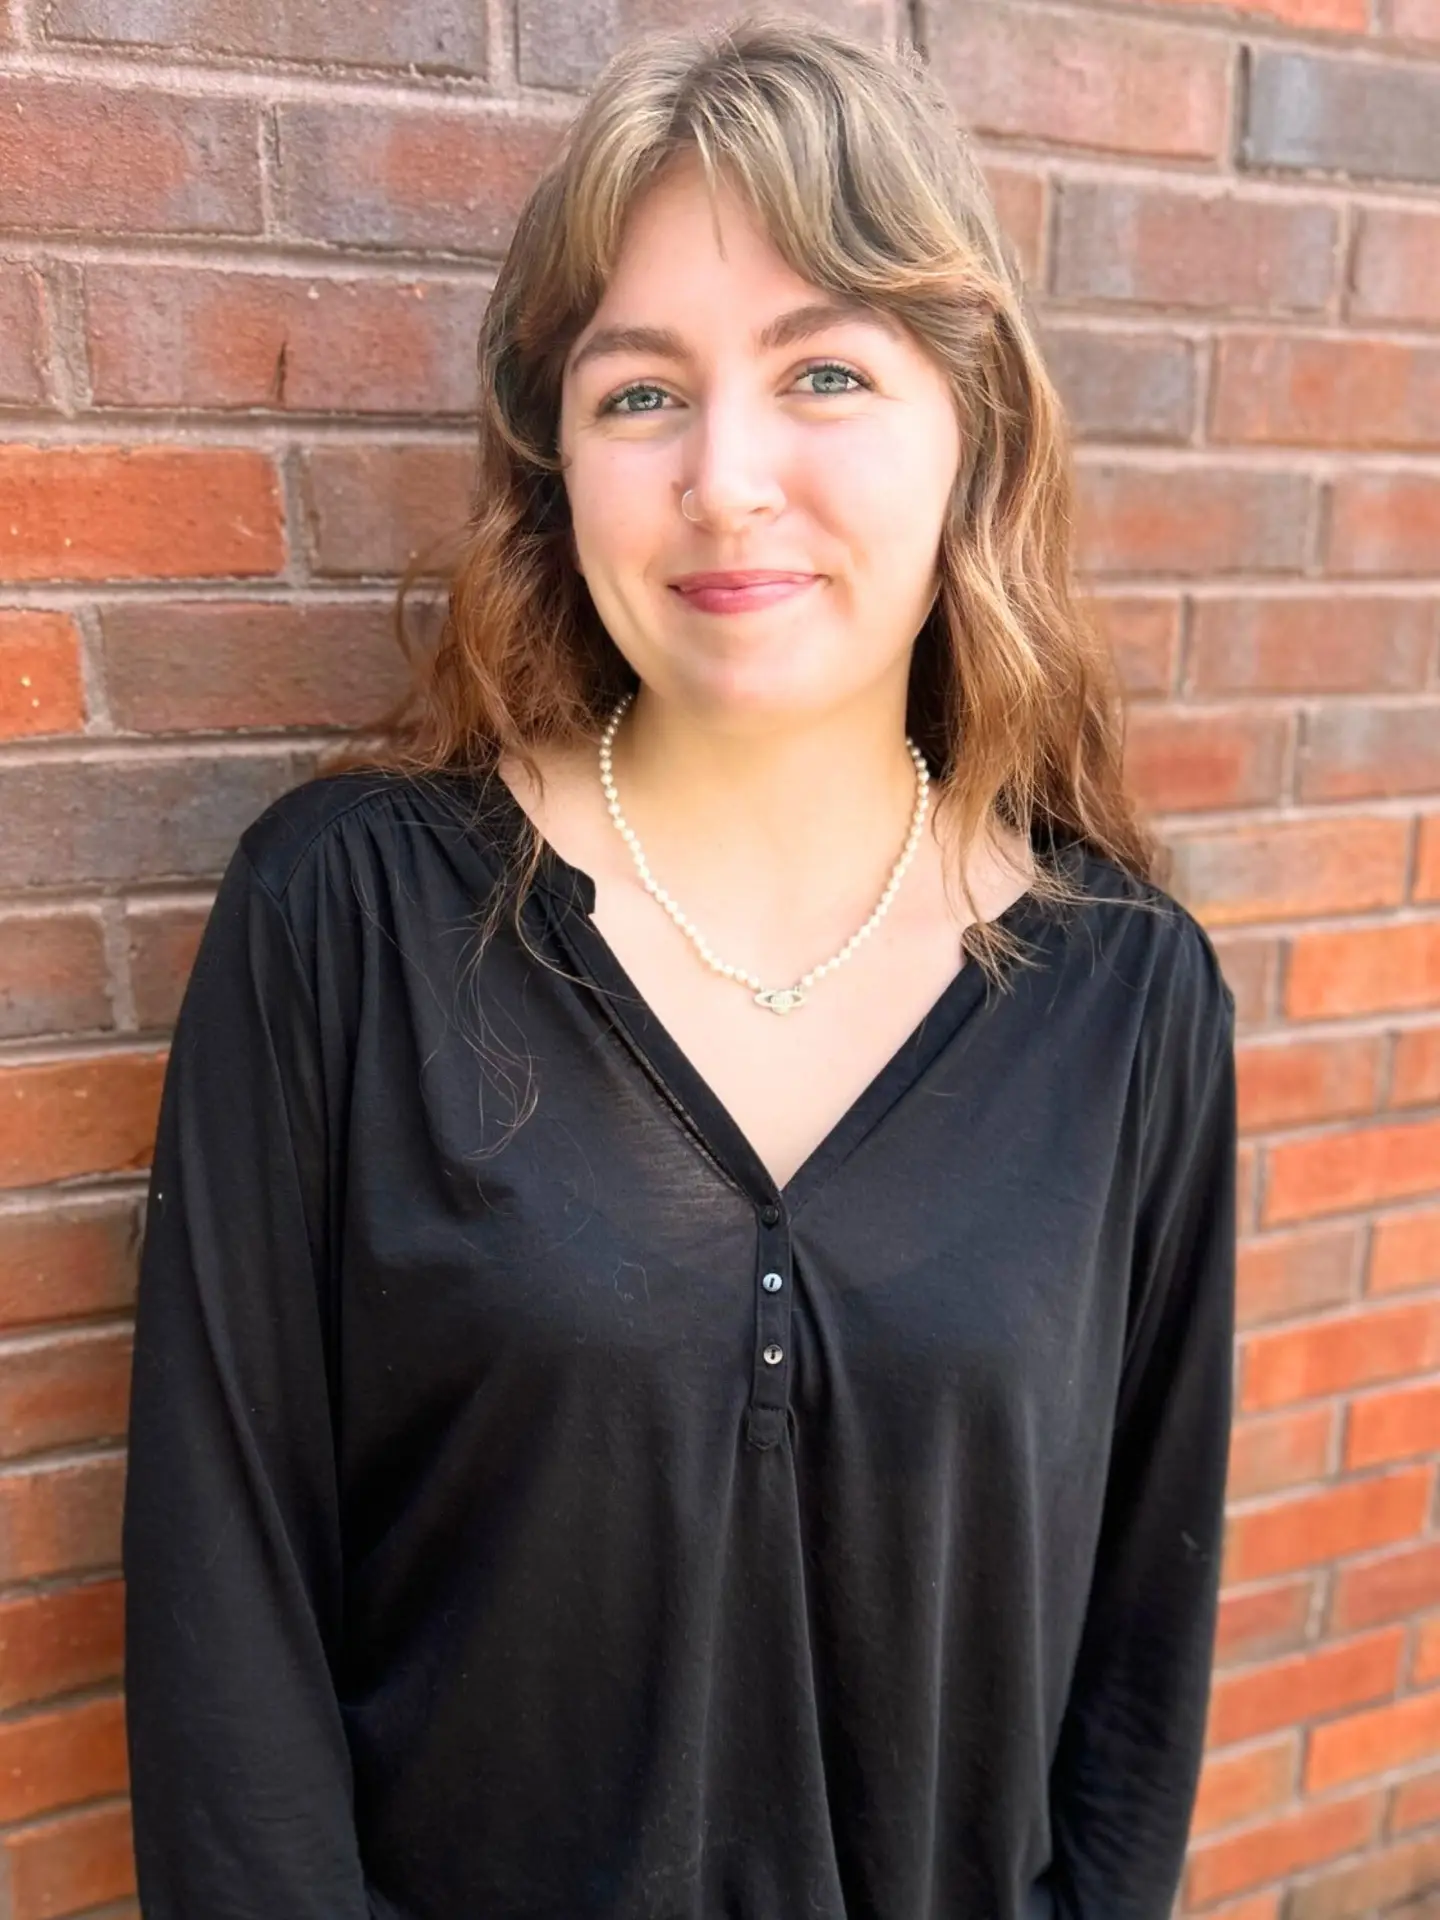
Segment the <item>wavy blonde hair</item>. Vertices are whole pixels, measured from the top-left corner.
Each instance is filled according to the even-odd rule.
[[[961,413],[963,454],[938,558],[939,591],[913,648],[907,726],[926,754],[961,848],[998,820],[1047,848],[1078,840],[1142,880],[1157,877],[1161,850],[1139,820],[1122,782],[1123,711],[1109,653],[1080,603],[1071,574],[1072,485],[1066,424],[1027,317],[1024,288],[982,176],[943,94],[914,52],[885,53],[811,21],[764,13],[702,32],[644,36],[612,58],[524,206],[486,311],[479,342],[479,454],[472,506],[437,643],[418,663],[410,692],[365,741],[350,744],[336,764],[485,776],[507,755],[540,781],[537,747],[593,739],[634,674],[602,625],[574,563],[558,442],[561,375],[568,352],[600,302],[637,197],[676,156],[698,155],[712,198],[722,179],[743,192],[782,259],[815,287],[856,297],[894,314],[947,372]],[[993,979],[1016,948],[1004,928],[977,923],[966,943]],[[1042,856],[1033,891],[1057,900],[1076,897],[1059,864]],[[538,834],[520,851],[511,899],[524,895],[542,853]]]

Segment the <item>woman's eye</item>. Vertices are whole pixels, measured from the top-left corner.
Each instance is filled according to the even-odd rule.
[[[803,369],[797,380],[815,379],[818,384],[811,389],[811,397],[836,396],[868,388],[870,383],[853,369],[840,363],[815,363]],[[661,411],[668,396],[662,388],[646,383],[637,383],[612,396],[600,406],[599,413],[631,417]]]

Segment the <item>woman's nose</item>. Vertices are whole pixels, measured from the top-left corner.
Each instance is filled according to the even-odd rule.
[[[699,420],[684,468],[681,491],[688,517],[721,532],[743,525],[759,515],[774,515],[784,506],[786,495],[780,469],[780,452],[776,437],[751,407],[732,403],[710,406]]]

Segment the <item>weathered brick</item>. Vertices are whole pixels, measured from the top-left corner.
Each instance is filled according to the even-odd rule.
[[[1243,1328],[1345,1305],[1355,1295],[1360,1259],[1360,1229],[1352,1223],[1275,1235],[1240,1243],[1237,1264],[1237,1324]]]
[[[5,1710],[90,1686],[117,1676],[123,1659],[123,1587],[118,1580],[100,1580],[81,1585],[28,1593],[0,1602],[0,1704]]]
[[[1440,1384],[1432,1383],[1359,1396],[1349,1409],[1343,1465],[1347,1472],[1431,1454],[1440,1448]]]
[[[1267,1018],[1271,1003],[1273,984],[1278,974],[1279,942],[1266,936],[1257,937],[1242,934],[1228,937],[1217,935],[1212,942],[1234,999],[1237,1030],[1241,1032]]]
[[[1402,38],[1423,41],[1440,41],[1440,4],[1435,0],[1390,0],[1389,14],[1391,32]]]
[[[144,1031],[170,1027],[178,1014],[182,996],[209,912],[209,905],[160,900],[127,904],[126,919],[132,987],[137,1020]]]
[[[124,1791],[128,1783],[122,1703],[117,1696],[107,1696],[0,1723],[0,1819],[16,1822],[60,1807]]]
[[[122,1437],[128,1426],[131,1338],[128,1328],[111,1326],[64,1332],[0,1344],[0,1457],[14,1457],[54,1447]]]
[[[1210,439],[1220,442],[1430,450],[1440,445],[1440,349],[1391,341],[1232,334],[1218,342],[1213,380]]]
[[[1285,1010],[1290,1019],[1331,1018],[1382,1011],[1420,1009],[1440,1003],[1440,918],[1382,925],[1309,932],[1296,936],[1291,946],[1285,990]]]
[[[1243,1341],[1237,1410],[1244,1413],[1270,1410],[1315,1397],[1330,1397],[1440,1365],[1440,1304],[1426,1301],[1366,1308],[1307,1324],[1252,1333]]]
[[[1215,1666],[1221,1670],[1238,1664],[1273,1658],[1301,1647],[1306,1640],[1315,1587],[1314,1576],[1307,1576],[1225,1593],[1220,1596],[1215,1644]]]
[[[1440,698],[1394,706],[1335,706],[1318,710],[1307,717],[1298,772],[1298,794],[1301,801],[1432,793],[1440,789]]]
[[[1237,1056],[1239,1122],[1247,1133],[1374,1111],[1379,1102],[1382,1048],[1380,1035],[1319,1040],[1305,1040],[1287,1036],[1277,1042],[1267,1040],[1240,1047]]]
[[[53,912],[0,913],[0,1038],[101,1029],[113,1024],[103,934],[99,919],[93,912],[75,909]]]
[[[539,172],[557,147],[563,128],[558,121],[436,102],[420,110],[369,105],[362,114],[345,105],[294,103],[278,108],[283,219],[296,236],[341,244],[447,250],[455,253],[496,255],[504,251],[520,208]]]
[[[1084,148],[1182,158],[1215,159],[1225,150],[1231,52],[1221,41],[1141,21],[1091,14],[1081,18],[986,0],[964,8],[923,0],[923,29],[932,67],[946,87],[966,125],[982,133],[1028,137]]]
[[[136,879],[209,878],[222,871],[242,830],[275,798],[300,782],[311,769],[303,755],[259,751],[244,755],[142,758],[135,756],[73,762],[58,758],[0,768],[0,815],[7,827],[0,841],[0,887],[13,888]]]
[[[1370,1793],[1315,1806],[1243,1828],[1236,1835],[1201,1844],[1190,1850],[1183,1886],[1186,1907],[1204,1905],[1271,1881],[1282,1880],[1363,1846],[1376,1832],[1383,1803],[1382,1794]]]
[[[1392,1834],[1402,1833],[1417,1827],[1433,1825],[1440,1821],[1440,1768],[1399,1782],[1393,1790],[1387,1829]]]
[[[1380,817],[1285,821],[1260,826],[1173,834],[1168,837],[1174,853],[1174,887],[1208,924],[1221,926],[1315,914],[1357,912],[1399,904],[1404,895],[1408,829],[1403,820]]]
[[[93,396],[102,405],[403,413],[473,413],[476,403],[475,347],[488,292],[478,282],[440,279],[340,279],[310,274],[269,274],[128,265],[90,268],[85,277],[88,338]]]
[[[1434,1486],[1430,1468],[1409,1467],[1271,1501],[1263,1506],[1232,1514],[1228,1523],[1224,1578],[1226,1584],[1265,1579],[1419,1536]]]
[[[1207,1734],[1212,1745],[1223,1746],[1254,1738],[1302,1720],[1381,1700],[1395,1691],[1406,1640],[1403,1629],[1396,1627],[1309,1649],[1303,1654],[1218,1678],[1211,1695]]]
[[[1204,1761],[1191,1822],[1191,1835],[1205,1834],[1246,1820],[1282,1805],[1291,1798],[1297,1763],[1297,1741],[1288,1736],[1239,1755],[1211,1756]]]
[[[1044,331],[1043,352],[1078,437],[1183,443],[1189,437],[1195,417],[1197,379],[1194,344],[1180,337],[1051,325]]]
[[[1333,171],[1367,178],[1427,183],[1440,181],[1440,70],[1415,63],[1355,61],[1342,55],[1279,48],[1252,51],[1241,156],[1246,166]]]
[[[1440,214],[1419,210],[1368,207],[1359,211],[1349,310],[1351,316],[1362,321],[1375,319],[1423,325],[1440,323]]]
[[[1285,693],[1416,690],[1424,684],[1437,624],[1436,602],[1425,598],[1392,596],[1341,596],[1332,592],[1323,596],[1311,593],[1276,596],[1220,596],[1199,598],[1194,606],[1187,669],[1187,688],[1198,693],[1227,692]]]
[[[79,1809],[56,1818],[14,1829],[2,1842],[13,1920],[56,1920],[56,1916],[104,1907],[103,1920],[125,1920],[128,1913],[138,1917],[138,1908],[120,1909],[112,1903],[135,1891],[136,1880],[128,1803],[122,1801]]]
[[[1328,569],[1341,574],[1433,574],[1440,545],[1440,479],[1424,474],[1385,474],[1350,472],[1339,475],[1333,484]]]
[[[1338,219],[1330,207],[1210,191],[1077,181],[1065,183],[1059,190],[1053,280],[1055,292],[1067,299],[1180,307],[1204,312],[1304,313],[1324,310],[1337,272]]]
[[[594,79],[607,58],[626,40],[653,30],[657,24],[711,26],[716,16],[709,0],[665,0],[658,12],[653,0],[573,0],[561,10],[542,0],[519,0],[517,17],[519,74],[522,84],[559,89],[580,89]],[[879,41],[890,21],[884,0],[796,0],[789,12],[814,15],[860,39]]]
[[[1327,1631],[1341,1634],[1389,1621],[1404,1621],[1415,1612],[1440,1603],[1440,1542],[1432,1541],[1379,1554],[1341,1566],[1335,1572]]]
[[[989,162],[983,169],[987,186],[1005,234],[1014,247],[1020,269],[1027,283],[1038,286],[1043,276],[1045,233],[1047,221],[1047,186],[1043,175]]]
[[[1369,0],[1223,0],[1224,11],[1271,17],[1290,25],[1315,31],[1365,33],[1369,26]],[[1202,7],[1221,4],[1222,0],[1150,0],[1150,4],[1198,5]],[[1230,1920],[1228,1913],[1222,1920]]]
[[[1382,1293],[1440,1285],[1440,1207],[1386,1214],[1375,1223],[1367,1279],[1368,1291]]]
[[[375,720],[407,684],[408,672],[394,633],[391,604],[170,602],[147,605],[133,602],[109,607],[102,615],[104,657],[111,712],[118,727],[145,733],[207,729],[355,727]]]
[[[258,108],[254,103],[209,92],[185,95],[144,87],[13,76],[0,76],[0,227],[48,233],[117,234],[258,233],[262,228]]]
[[[1381,1848],[1358,1861],[1324,1871],[1293,1892],[1288,1920],[1357,1920],[1384,1907],[1388,1920],[1424,1920],[1423,1906],[1434,1906],[1427,1898],[1420,1907],[1397,1909],[1394,1903],[1410,1894],[1427,1894],[1440,1876],[1440,1840],[1431,1838],[1396,1848]]]
[[[284,562],[285,546],[278,478],[269,455],[255,450],[164,446],[41,447],[15,444],[0,446],[0,575],[16,580],[89,580],[274,574]]]
[[[78,732],[84,728],[85,710],[79,655],[79,637],[74,620],[68,614],[35,610],[0,610],[0,740]]]
[[[108,1199],[96,1204],[67,1210],[0,1214],[0,1326],[8,1328],[57,1322],[127,1309],[134,1298],[138,1235],[137,1211],[131,1201]]]
[[[1079,558],[1085,570],[1094,574],[1149,572],[1204,574],[1238,571],[1291,572],[1305,565],[1315,507],[1313,482],[1298,474],[1194,466],[1165,469],[1084,463],[1078,475]]]
[[[47,399],[44,365],[41,280],[34,268],[22,262],[0,261],[0,402],[43,406]]]
[[[78,1059],[53,1062],[18,1062],[0,1067],[0,1188],[34,1186],[79,1175],[141,1170],[149,1164],[165,1064],[164,1052],[111,1051]]]
[[[468,518],[474,459],[467,448],[424,446],[326,446],[309,450],[303,466],[313,567],[318,574],[341,576],[397,574],[424,552],[428,570],[443,572],[451,563]]]
[[[1359,1128],[1278,1143],[1270,1149],[1263,1221],[1268,1225],[1366,1207],[1383,1201],[1419,1198],[1440,1187],[1440,1123],[1439,1119],[1398,1122]]]
[[[1232,711],[1218,713],[1138,706],[1128,715],[1124,763],[1129,784],[1146,807],[1162,812],[1247,806],[1274,802],[1280,798],[1290,723],[1280,716]]]
[[[1324,1406],[1258,1419],[1238,1419],[1232,1427],[1226,1488],[1230,1500],[1248,1499],[1326,1478],[1337,1417],[1332,1407]]]
[[[68,1466],[23,1466],[0,1474],[0,1580],[13,1583],[118,1566],[124,1475],[123,1454],[93,1454]]]
[[[1174,685],[1180,640],[1181,600],[1176,594],[1090,595],[1089,606],[1103,636],[1112,652],[1125,690],[1130,696],[1157,695],[1169,692]]]
[[[404,6],[337,11],[327,0],[269,0],[253,5],[244,0],[190,0],[179,10],[166,0],[50,0],[43,17],[44,36],[51,41],[73,40],[102,44],[340,65],[410,68],[483,77],[487,70],[486,19],[484,9],[450,0],[406,0]]]
[[[1440,1025],[1407,1030],[1396,1037],[1389,1104],[1395,1107],[1440,1104]]]

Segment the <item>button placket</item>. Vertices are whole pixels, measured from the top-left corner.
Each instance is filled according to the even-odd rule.
[[[783,1435],[790,1387],[793,1275],[788,1226],[782,1210],[770,1202],[757,1210],[757,1242],[755,1342],[751,1396],[747,1412],[747,1441],[759,1450],[775,1446]]]

